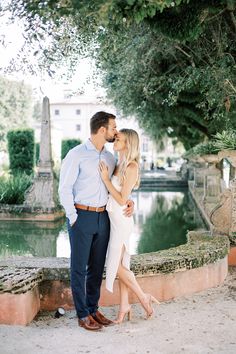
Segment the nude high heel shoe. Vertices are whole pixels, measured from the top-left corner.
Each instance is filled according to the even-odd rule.
[[[144,294],[146,295],[146,299],[143,302],[143,307],[145,308],[146,314],[146,319],[147,319],[151,318],[154,314],[154,310],[152,304],[155,303],[159,305],[160,305],[160,303],[155,297],[150,294]]]
[[[118,312],[118,316],[116,320],[112,321],[116,324],[121,324],[124,320],[127,315],[128,322],[129,321],[130,321],[132,317],[131,306],[125,311],[120,311]]]

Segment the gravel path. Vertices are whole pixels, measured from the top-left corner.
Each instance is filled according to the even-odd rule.
[[[199,353],[217,353],[236,354],[236,268],[230,268],[228,277],[222,286],[189,296],[176,299],[162,304],[156,308],[155,316],[149,321],[143,320],[143,311],[139,305],[133,305],[133,319],[129,322],[106,328],[99,332],[88,332],[78,326],[74,311],[69,311],[59,319],[54,319],[54,313],[41,313],[28,327],[0,325],[0,354],[74,354],[84,353],[101,354],[144,354],[148,353],[152,354]],[[114,318],[117,310],[115,307],[101,309],[107,317]]]

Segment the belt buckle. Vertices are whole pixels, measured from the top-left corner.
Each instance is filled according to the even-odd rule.
[[[100,211],[98,209],[101,207],[96,207],[95,211],[98,212]]]

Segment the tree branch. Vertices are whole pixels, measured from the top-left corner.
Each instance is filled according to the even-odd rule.
[[[232,25],[232,27],[234,28],[235,34],[236,32],[236,21],[233,11],[231,11],[229,12]]]
[[[191,55],[190,55],[186,52],[180,47],[177,45],[173,46],[178,50],[182,52],[185,56],[187,56],[192,66],[192,67],[196,67],[196,66],[193,60]]]
[[[235,6],[235,2],[231,0],[227,0],[227,8],[228,18],[230,21],[230,23],[229,24],[234,34],[236,34],[236,20],[234,14]]]

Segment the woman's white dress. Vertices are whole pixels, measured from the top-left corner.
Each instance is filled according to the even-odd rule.
[[[108,247],[107,257],[106,264],[106,288],[111,292],[113,292],[113,284],[116,277],[117,272],[119,265],[121,257],[123,246],[124,244],[124,251],[122,259],[122,264],[125,268],[130,269],[130,255],[129,242],[130,236],[133,230],[134,224],[133,217],[128,217],[123,215],[123,211],[126,206],[120,206],[112,196],[110,193],[108,200],[107,206],[106,208],[108,212],[110,220],[110,239]],[[120,192],[121,188],[118,181],[118,176],[113,175],[111,181],[115,188]]]

